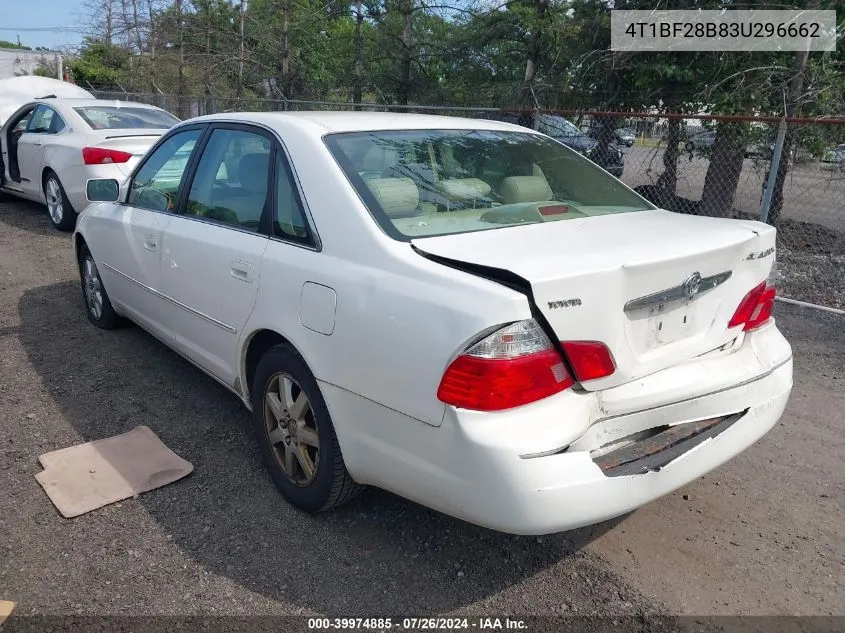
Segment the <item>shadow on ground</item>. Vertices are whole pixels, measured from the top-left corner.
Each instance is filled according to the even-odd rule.
[[[118,434],[143,423],[151,427],[168,446],[195,465],[195,473],[180,482],[139,497],[139,502],[175,545],[207,569],[263,595],[314,610],[353,614],[440,613],[485,599],[519,583],[567,557],[584,557],[580,550],[619,521],[541,539],[505,535],[472,526],[376,489],[336,511],[312,518],[294,510],[281,499],[264,470],[251,434],[248,413],[233,395],[137,327],[129,326],[110,332],[100,331],[86,321],[78,283],[66,282],[28,290],[20,300],[21,343],[65,417],[86,441]],[[452,590],[457,578],[464,578],[459,590]]]
[[[4,209],[0,216],[0,221],[12,227],[30,232],[39,235],[49,235],[62,234],[52,224],[48,215],[46,207],[42,204],[13,198],[5,194],[0,194],[0,203],[9,203],[14,202],[14,211]]]

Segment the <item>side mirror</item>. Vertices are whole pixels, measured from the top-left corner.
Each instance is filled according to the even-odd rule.
[[[92,179],[87,181],[86,190],[86,197],[91,202],[114,202],[118,200],[120,187],[118,181],[114,179]]]

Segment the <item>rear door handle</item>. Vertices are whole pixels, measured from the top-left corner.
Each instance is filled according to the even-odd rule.
[[[252,265],[247,262],[236,260],[230,261],[230,273],[235,278],[248,283],[252,283],[254,276],[254,269]]]
[[[150,235],[148,234],[144,236],[144,247],[145,249],[153,252],[157,251],[157,237],[154,235]]]
[[[39,141],[37,141],[32,144],[35,146],[40,146],[43,144]]]

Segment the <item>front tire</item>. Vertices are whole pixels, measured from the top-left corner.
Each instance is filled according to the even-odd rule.
[[[252,387],[252,401],[254,426],[263,459],[276,485],[289,503],[306,512],[315,513],[330,509],[348,501],[358,494],[363,488],[353,480],[347,471],[330,415],[315,378],[298,352],[290,344],[283,343],[270,348],[259,361]]]
[[[77,214],[67,197],[64,189],[55,172],[49,171],[44,178],[43,187],[43,191],[48,212],[51,221],[55,228],[61,231],[67,232],[74,229],[76,222]]]
[[[90,322],[97,327],[103,329],[115,329],[119,323],[119,318],[113,308],[101,279],[97,266],[87,246],[83,246],[79,257],[80,275],[83,295],[85,302],[87,315]]]

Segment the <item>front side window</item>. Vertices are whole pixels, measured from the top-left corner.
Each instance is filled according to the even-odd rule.
[[[272,146],[270,140],[263,135],[242,130],[216,129],[212,133],[203,150],[190,191],[185,213],[191,215],[258,232],[263,211],[267,204],[270,161]]]
[[[30,120],[27,130],[28,133],[45,134],[53,133],[53,120],[56,114],[53,109],[43,105],[39,105],[36,109],[34,114]]]
[[[155,108],[147,108],[136,106],[83,106],[74,108],[75,112],[93,129],[168,129],[180,121],[168,112]]]
[[[33,117],[35,112],[34,108],[27,113],[12,127],[11,134],[17,134],[19,135],[23,133],[27,130],[29,123]]]
[[[650,209],[655,208],[623,184],[574,151],[551,139],[531,133],[476,130],[408,130],[332,134],[326,137],[327,145],[375,219],[390,236],[401,239],[502,228]]]
[[[177,133],[167,139],[153,151],[133,179],[127,198],[127,204],[156,211],[173,211],[178,203],[181,182],[194,148],[202,133],[201,129],[192,129]]]

